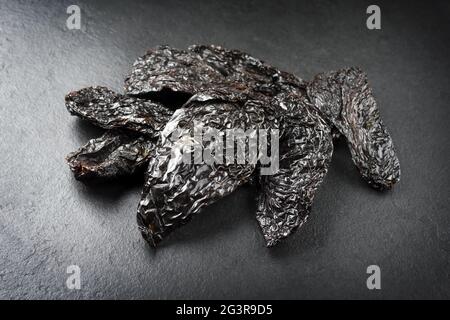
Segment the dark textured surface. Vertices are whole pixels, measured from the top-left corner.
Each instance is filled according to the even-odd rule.
[[[395,151],[393,142],[382,120],[366,74],[358,68],[348,68],[342,70],[319,74],[314,79],[308,86],[308,95],[314,105],[318,107],[327,120],[334,125],[346,140],[354,163],[363,178],[374,188],[380,190],[390,190],[400,179],[401,173],[399,161]]]
[[[166,1],[162,3],[86,3],[77,1],[82,11],[82,30],[66,30],[66,7],[74,3],[64,1],[43,5],[36,1],[18,2],[1,0],[0,5],[0,161],[0,298],[427,298],[450,298],[450,237],[448,141],[449,133],[449,5],[438,2],[423,4],[377,2],[382,12],[382,30],[370,31],[365,26],[367,2],[345,2],[317,1],[313,3],[214,1],[192,4],[185,1]],[[143,181],[128,181],[89,188],[74,179],[64,160],[65,155],[99,134],[99,130],[69,116],[64,106],[64,94],[94,84],[108,86],[122,93],[122,83],[134,60],[149,48],[163,43],[182,48],[194,43],[213,43],[246,51],[307,80],[318,73],[356,64],[367,72],[384,121],[394,141],[402,167],[402,180],[391,192],[380,193],[367,186],[354,168],[345,144],[338,144],[329,173],[318,192],[309,221],[297,234],[278,247],[267,250],[254,217],[256,207],[253,188],[246,187],[213,205],[167,240],[156,252],[149,249],[137,230],[134,217]],[[380,265],[382,290],[370,292],[366,287],[366,267],[371,264]],[[66,266],[77,263],[81,269],[81,290],[71,291],[66,288]]]

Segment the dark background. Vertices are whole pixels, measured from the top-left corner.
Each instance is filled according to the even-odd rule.
[[[450,298],[449,127],[449,28],[450,6],[445,1],[401,2],[375,1],[381,8],[382,30],[367,30],[367,1],[200,1],[107,2],[61,1],[6,1],[0,0],[0,298],[363,298]],[[277,247],[267,250],[255,219],[254,189],[247,186],[206,209],[189,224],[171,235],[156,252],[149,249],[138,232],[135,217],[142,181],[130,181],[90,187],[75,181],[63,157],[102,132],[70,116],[64,106],[64,95],[69,91],[92,85],[104,85],[119,91],[133,61],[147,49],[160,44],[183,48],[196,43],[213,43],[246,51],[282,69],[308,80],[317,73],[353,65],[361,66],[368,74],[384,120],[394,140],[402,168],[401,182],[390,192],[380,193],[369,188],[360,178],[343,143],[337,145],[330,171],[317,196],[309,222],[293,236]],[[366,267],[372,264],[380,265],[382,290],[369,291],[366,286]],[[81,267],[81,290],[70,291],[66,287],[66,267],[72,263]],[[78,4],[82,11],[81,30],[68,30],[66,8],[72,4]]]

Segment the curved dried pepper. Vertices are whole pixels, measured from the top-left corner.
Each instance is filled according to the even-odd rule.
[[[315,193],[327,173],[333,150],[332,137],[329,127],[316,109],[312,107],[304,96],[300,101],[298,97],[285,98],[278,102],[283,104],[289,109],[290,117],[286,118],[285,129],[280,145],[280,156],[279,171],[273,175],[261,176],[256,216],[262,230],[267,246],[272,246],[276,244],[282,239],[288,236],[306,221],[310,212]]]
[[[359,170],[363,178],[372,186],[379,189],[389,189],[400,179],[400,165],[394,149],[392,140],[380,117],[379,111],[371,89],[368,83],[366,74],[357,68],[349,68],[338,71],[320,74],[316,76],[307,88],[308,94],[315,106],[320,109],[326,119],[338,129],[340,133],[346,137],[353,161]]]
[[[138,210],[137,220],[143,236],[153,247],[168,234],[176,228],[184,224],[203,207],[231,193],[238,187],[249,180],[255,168],[255,164],[247,162],[243,164],[231,163],[197,164],[192,158],[189,164],[183,155],[190,155],[189,151],[196,147],[202,155],[206,149],[212,153],[224,146],[221,140],[199,141],[194,131],[218,129],[222,134],[226,128],[239,128],[243,130],[260,128],[264,122],[264,112],[260,105],[250,102],[241,105],[223,100],[214,99],[205,101],[206,96],[200,96],[199,101],[194,97],[187,106],[176,111],[164,130],[155,150],[156,156],[151,159],[146,177],[146,181]],[[225,144],[222,154],[226,154],[227,148],[231,148],[231,144]]]
[[[153,137],[155,137],[169,119],[173,112],[160,104],[152,101],[121,95],[114,92],[104,87],[90,87],[69,93],[66,97],[66,107],[71,114],[77,116],[105,129],[124,128],[145,134]]]
[[[125,92],[130,95],[145,96],[149,93],[160,92],[168,89],[174,92],[181,92],[194,94],[213,89],[224,88],[223,92],[234,93],[240,93],[244,92],[248,95],[253,95],[253,99],[260,98],[259,94],[273,96],[287,89],[292,90],[306,87],[305,83],[293,75],[276,69],[260,60],[238,50],[227,50],[219,46],[209,45],[190,46],[187,50],[179,50],[164,46],[149,51],[135,62],[131,72],[125,82]]]
[[[132,132],[120,131],[108,131],[99,138],[89,140],[87,144],[76,151],[69,154],[66,159],[76,179],[80,180],[97,179],[109,179],[132,174],[147,164],[154,148],[154,143],[145,137]]]

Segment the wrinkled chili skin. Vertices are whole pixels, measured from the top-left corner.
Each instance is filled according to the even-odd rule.
[[[377,104],[373,96],[372,90],[368,83],[367,76],[360,68],[346,68],[338,71],[320,74],[315,77],[307,87],[308,95],[315,106],[321,111],[323,115],[347,140],[353,161],[363,178],[373,187],[377,189],[391,189],[393,185],[400,180],[400,164],[394,149],[393,142],[381,118]]]
[[[138,210],[137,219],[139,227],[143,236],[151,246],[155,246],[165,237],[178,227],[186,223],[204,207],[231,193],[239,187],[250,180],[257,165],[250,163],[228,163],[219,164],[195,163],[192,158],[191,163],[187,163],[183,157],[183,150],[191,150],[195,147],[199,148],[203,155],[205,150],[215,151],[223,141],[196,141],[195,130],[204,128],[208,133],[212,128],[224,133],[227,128],[239,128],[244,130],[265,128],[269,123],[276,126],[274,117],[265,118],[270,112],[264,112],[264,107],[255,101],[248,101],[244,103],[229,102],[224,96],[220,100],[217,94],[212,97],[205,94],[198,94],[192,98],[186,106],[176,111],[162,133],[155,149],[155,156],[150,161],[146,175],[146,180]],[[231,145],[225,144],[223,151],[224,156]]]
[[[265,96],[270,97],[282,92],[305,89],[306,82],[289,73],[278,70],[262,61],[238,50],[228,50],[219,46],[209,45],[194,45],[185,50],[174,49],[167,46],[161,46],[149,51],[135,62],[130,73],[125,80],[125,93],[129,95],[144,96],[149,93],[160,92],[167,89],[176,92],[188,93],[192,95],[212,90],[227,92],[231,95],[245,94],[249,97],[260,100]]]
[[[68,94],[65,99],[66,101],[66,107],[70,113],[90,122],[97,126],[108,129],[122,128],[141,133],[151,137],[156,137],[170,117],[173,112],[156,102],[118,94],[104,87],[89,87]]]
[[[261,228],[267,246],[271,247],[291,234],[305,223],[309,216],[315,195],[327,172],[332,156],[333,151],[332,132],[318,110],[312,106],[306,96],[301,97],[294,95],[285,95],[274,99],[274,103],[278,105],[283,104],[286,113],[283,124],[284,128],[279,149],[280,159],[278,172],[272,175],[260,176],[260,192],[258,193],[256,218]]]
[[[173,112],[159,103],[119,94],[105,87],[87,87],[78,91],[70,92],[65,99],[67,109],[71,114],[107,130],[104,135],[96,139],[91,139],[87,144],[76,151],[69,154],[66,159],[76,179],[84,181],[97,180],[108,180],[131,175],[147,164],[155,142],[160,132]]]
[[[107,132],[99,138],[89,140],[86,145],[71,153],[66,158],[68,164],[76,179],[81,181],[96,180],[109,180],[119,177],[130,176],[147,164],[154,148],[154,143],[148,138],[130,131],[118,130],[112,130]]]
[[[195,99],[203,101],[218,99],[225,99],[231,103],[240,104],[246,101],[252,101],[257,104],[275,106],[276,116],[272,115],[271,121],[281,123],[287,114],[282,103],[273,103],[275,96],[288,93],[305,96],[305,82],[290,74],[280,71],[249,55],[235,50],[228,50],[215,46],[192,46],[186,51],[175,50],[164,46],[149,52],[135,63],[132,73],[126,80],[125,90],[128,94],[143,96],[147,93],[167,89],[177,92],[187,92],[191,94],[196,94]],[[155,194],[163,194],[161,184],[156,183],[157,187],[144,188],[143,199],[138,210],[138,221],[142,233],[151,245],[155,245],[176,226],[184,224],[188,220],[184,214],[165,208],[166,201],[151,201]],[[165,219],[157,218],[165,213],[173,211],[180,222],[174,222],[168,218],[171,214],[164,214]],[[151,162],[149,172],[153,172],[153,176],[157,176],[156,172],[158,167]],[[155,186],[154,179],[149,178],[148,186]],[[260,207],[269,202],[260,200]],[[268,184],[264,184],[261,188],[270,188]],[[260,122],[264,122],[264,116],[260,116]],[[269,228],[265,228],[263,233],[269,232]],[[270,117],[270,112],[266,112],[266,117]],[[262,193],[270,192],[270,190],[262,190]],[[185,184],[181,189],[188,190]],[[264,210],[267,216],[269,210]],[[192,104],[184,107],[193,107]],[[191,66],[186,70],[186,65]],[[160,65],[164,66],[161,71]],[[190,203],[196,202],[191,199]],[[160,167],[164,166],[159,162]],[[276,236],[267,236],[273,238]]]
[[[175,229],[186,223],[204,207],[229,194],[248,181],[257,181],[258,193],[256,218],[261,228],[267,246],[273,246],[304,224],[310,213],[315,195],[327,172],[333,151],[333,140],[343,137],[347,140],[353,161],[364,179],[376,189],[389,189],[400,179],[400,167],[391,138],[382,121],[365,73],[354,67],[317,75],[310,83],[238,50],[229,50],[213,45],[194,45],[185,50],[161,46],[151,50],[137,60],[125,80],[124,94],[118,94],[104,87],[89,87],[66,95],[66,107],[72,114],[108,130],[104,136],[90,141],[83,147],[68,156],[69,164],[77,179],[111,178],[132,174],[138,168],[148,165],[143,192],[138,208],[137,219],[140,231],[150,245],[155,246]],[[271,175],[260,175],[261,164],[244,164],[210,165],[185,162],[180,151],[199,143],[192,136],[199,124],[204,127],[222,130],[229,129],[275,129],[279,131],[279,170]],[[211,141],[200,146],[202,150],[215,149],[217,142]]]

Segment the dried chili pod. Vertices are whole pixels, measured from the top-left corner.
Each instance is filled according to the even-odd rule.
[[[285,90],[297,90],[305,87],[305,82],[291,74],[280,71],[264,62],[238,50],[227,50],[219,46],[209,45],[194,45],[185,50],[180,50],[164,46],[158,47],[154,50],[150,50],[135,62],[131,72],[125,82],[125,90],[127,94],[145,97],[149,94],[156,93],[160,94],[167,91],[188,93],[192,95],[212,89],[226,88],[229,93],[240,93],[245,92],[254,99],[261,99],[259,95],[273,96]]]
[[[130,175],[147,164],[154,149],[154,144],[149,138],[130,131],[118,130],[112,130],[106,132],[99,138],[89,140],[87,144],[83,146],[76,151],[69,154],[66,159],[76,179],[80,180],[103,179],[108,179]]]
[[[333,150],[332,135],[329,127],[320,114],[310,103],[306,97],[291,96],[282,98],[278,97],[273,102],[283,106],[284,111],[289,115],[285,117],[284,130],[279,149],[279,171],[273,175],[260,176],[260,191],[258,195],[258,200],[256,217],[259,223],[268,247],[275,245],[282,239],[288,236],[304,223],[308,218],[316,191],[327,173]]]
[[[373,187],[379,189],[390,189],[400,178],[400,168],[399,161],[394,150],[393,142],[381,119],[379,111],[371,89],[368,83],[366,74],[358,68],[347,68],[335,72],[323,73],[316,76],[307,88],[308,94],[315,106],[320,109],[326,119],[339,130],[342,135],[347,139],[353,161],[359,170],[363,178]]]
[[[195,95],[185,107],[177,110],[166,126],[157,145],[155,152],[156,156],[150,160],[146,177],[146,181],[138,209],[137,220],[143,236],[150,245],[154,246],[173,230],[189,221],[200,209],[229,194],[241,185],[249,181],[255,168],[255,163],[246,162],[241,164],[216,161],[209,163],[202,161],[196,162],[196,156],[204,157],[206,151],[215,156],[227,154],[227,149],[233,150],[230,143],[223,144],[223,139],[199,140],[198,132],[207,134],[218,129],[221,137],[225,129],[238,128],[245,130],[259,128],[264,122],[264,111],[261,105],[250,101],[242,105],[215,98],[210,100],[204,95],[200,95],[198,101]]]
[[[164,46],[160,46],[153,50],[150,50],[143,56],[137,59],[133,66],[130,74],[125,81],[125,92],[130,95],[142,96],[149,93],[160,92],[166,89],[177,92],[194,93],[210,88],[210,84],[217,84],[223,80],[223,75],[211,66],[203,62],[197,54]]]
[[[156,136],[170,118],[172,111],[160,104],[152,101],[118,94],[107,88],[103,87],[90,87],[69,93],[66,97],[66,107],[71,114],[77,116],[105,129],[124,128],[145,134],[152,137]]]

